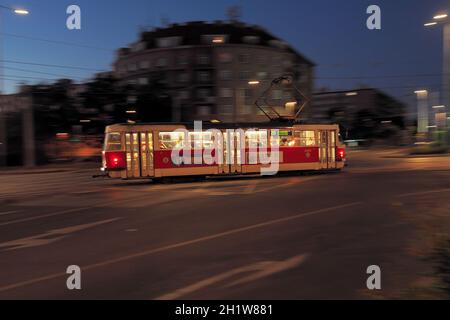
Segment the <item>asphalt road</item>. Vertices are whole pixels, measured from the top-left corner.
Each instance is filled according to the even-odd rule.
[[[418,238],[417,228],[408,217],[423,213],[422,201],[439,203],[439,207],[450,210],[450,157],[398,158],[390,151],[360,151],[351,154],[350,165],[343,173],[308,175],[297,174],[268,178],[253,177],[159,184],[144,181],[132,182],[90,178],[97,172],[91,167],[78,167],[73,170],[25,174],[0,172],[0,299],[363,299],[377,297],[390,297],[408,289],[418,276],[430,267],[411,253],[411,244]],[[382,290],[375,294],[366,288],[366,268],[371,265],[380,265],[382,272]],[[68,290],[66,268],[71,265],[80,265],[82,290]]]

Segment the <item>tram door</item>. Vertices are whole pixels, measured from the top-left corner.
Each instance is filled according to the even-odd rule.
[[[143,132],[141,133],[126,133],[125,136],[126,147],[127,169],[127,177],[132,178],[147,177],[154,176],[154,166],[153,153],[154,149],[153,144],[153,136],[152,132]]]
[[[318,134],[319,136],[319,154],[320,164],[322,169],[331,169],[336,168],[336,142],[337,136],[336,131],[332,130],[331,131],[327,130],[319,130]]]
[[[224,162],[221,169],[221,173],[242,173],[242,165],[241,142],[241,133],[232,131],[226,131],[224,135]]]

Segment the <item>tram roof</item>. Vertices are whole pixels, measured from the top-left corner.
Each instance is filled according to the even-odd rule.
[[[220,129],[259,128],[278,128],[298,126],[332,127],[339,126],[336,124],[325,124],[303,123],[299,123],[279,121],[267,122],[243,123],[217,123],[207,122],[203,121],[202,124],[202,129],[213,129],[215,128]],[[171,122],[149,122],[147,123],[118,123],[107,127],[139,127],[143,126],[172,127],[184,127],[187,129],[194,129],[194,122],[179,122],[175,123]]]

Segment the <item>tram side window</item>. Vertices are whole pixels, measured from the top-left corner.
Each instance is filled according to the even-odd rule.
[[[274,136],[276,131],[272,131],[271,144],[272,147],[276,146],[283,147],[292,147],[297,146],[296,141],[293,135],[293,131],[283,130],[279,130],[278,133],[279,137],[278,138],[278,142],[277,140]]]
[[[105,145],[104,147],[105,151],[118,151],[122,150],[121,135],[120,133],[108,133],[107,135],[106,133]]]
[[[180,132],[162,132],[160,133],[159,134],[159,148],[162,150],[170,150],[175,148],[179,148],[183,147],[184,135],[184,133]]]
[[[295,136],[296,144],[297,144],[302,147],[307,147],[314,146],[316,145],[315,136],[315,132],[313,131],[295,131]]]
[[[249,147],[253,147],[266,148],[267,146],[268,139],[267,138],[268,133],[267,130],[262,130],[258,131],[252,131],[246,132],[245,139],[246,137],[246,146]]]

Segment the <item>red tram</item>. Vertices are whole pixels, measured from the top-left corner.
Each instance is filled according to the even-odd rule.
[[[211,149],[213,139],[208,131],[197,132],[191,126],[184,124],[118,124],[107,126],[103,154],[103,165],[102,169],[109,178],[136,179],[186,176],[201,176],[255,174],[260,172],[267,165],[260,162],[252,163],[248,161],[250,143],[260,143],[264,141],[269,141],[270,146],[277,146],[279,157],[278,171],[299,171],[340,170],[344,168],[346,152],[344,144],[341,142],[338,125],[282,124],[278,126],[273,124],[251,124],[241,125],[209,124],[209,129],[220,130],[224,136],[223,148],[219,149],[225,159],[232,160],[221,163],[208,164],[203,160],[197,161],[195,151],[188,156],[194,158],[190,164],[178,163],[174,162],[171,156],[174,149],[178,147],[185,136],[179,130],[187,131],[192,137],[192,143],[202,150]]]

